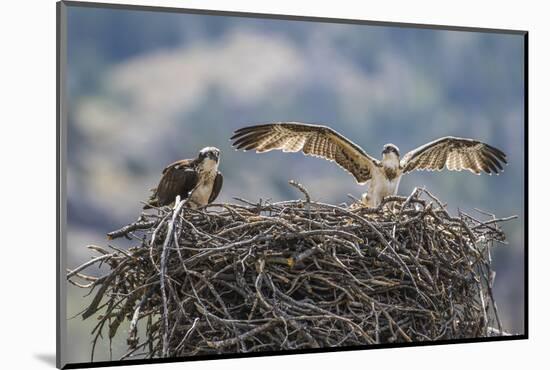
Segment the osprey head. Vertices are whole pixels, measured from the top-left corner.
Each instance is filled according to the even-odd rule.
[[[217,171],[218,166],[220,157],[220,149],[213,147],[204,147],[199,153],[199,155],[196,161],[199,172],[208,172]]]
[[[220,155],[220,151],[218,148],[212,147],[205,147],[199,152],[198,161],[202,162],[206,160],[211,160],[215,162],[219,162]]]
[[[385,144],[382,152],[382,156],[385,157],[389,154],[393,153],[394,154],[395,154],[399,159],[400,155],[398,147],[393,144]]]

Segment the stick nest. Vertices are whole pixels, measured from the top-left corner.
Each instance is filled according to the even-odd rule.
[[[306,199],[273,203],[265,202],[256,204],[240,199],[238,204],[212,204],[200,210],[187,209],[182,201],[176,207],[158,209],[151,214],[143,213],[135,223],[108,234],[110,239],[124,236],[135,241],[137,246],[124,250],[111,245],[107,248],[89,246],[100,255],[67,273],[70,283],[89,290],[95,296],[82,315],[84,319],[93,315],[99,319],[93,333],[92,361],[96,341],[106,333],[111,340],[124,322],[129,323],[129,331],[121,334],[127,337],[128,352],[120,359],[202,355],[365,345],[389,343],[484,337],[503,334],[492,294],[493,277],[489,248],[495,242],[504,242],[504,234],[497,225],[502,219],[478,220],[462,212],[456,217],[451,217],[441,202],[425,190],[416,189],[409,197],[389,197],[376,209],[330,205],[312,201],[302,185],[291,183],[305,193]],[[87,266],[107,264],[110,270],[104,276],[94,277],[81,273]]]

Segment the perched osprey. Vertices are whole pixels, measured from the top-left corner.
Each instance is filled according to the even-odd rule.
[[[220,150],[214,147],[205,147],[199,153],[198,157],[194,159],[183,159],[175,162],[166,167],[162,172],[162,176],[157,187],[152,189],[153,193],[150,198],[148,204],[143,207],[145,209],[169,205],[174,202],[178,194],[182,200],[188,199],[187,206],[191,208],[197,208],[213,202],[219,194],[223,183],[223,175],[218,171],[218,167],[220,156]]]
[[[246,127],[236,130],[232,138],[234,148],[246,150],[254,150],[258,153],[279,149],[285,152],[297,152],[301,150],[304,154],[323,158],[334,162],[353,175],[358,183],[362,185],[368,183],[368,192],[362,195],[362,202],[369,207],[377,207],[385,196],[396,194],[402,174],[417,170],[441,170],[445,167],[455,171],[468,170],[478,175],[482,172],[497,174],[504,169],[501,163],[507,164],[506,155],[498,149],[477,140],[452,137],[445,137],[432,141],[409,152],[401,159],[398,147],[392,144],[383,145],[382,160],[377,160],[366,153],[362,148],[329,127],[295,122],[282,122]]]

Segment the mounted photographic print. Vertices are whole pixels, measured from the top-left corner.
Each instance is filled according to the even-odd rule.
[[[58,2],[58,368],[70,368],[382,348],[506,340],[527,338],[527,284],[527,32],[305,17],[73,2]]]

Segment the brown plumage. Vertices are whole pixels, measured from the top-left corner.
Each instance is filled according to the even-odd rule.
[[[497,174],[504,169],[501,163],[507,164],[506,156],[503,152],[496,148],[476,140],[452,137],[444,137],[426,144],[411,151],[404,156],[400,163],[403,173],[407,173],[414,170],[436,170],[441,171],[446,165],[447,169],[455,171],[468,170],[476,174],[483,172],[490,174]]]
[[[183,201],[191,196],[195,190],[197,186],[205,183],[205,181],[213,181],[211,191],[207,202],[201,202],[201,204],[194,204],[194,206],[202,206],[212,202],[216,199],[220,192],[223,184],[223,176],[217,169],[218,153],[215,157],[216,167],[208,171],[202,169],[204,161],[210,154],[203,154],[201,150],[199,157],[195,159],[183,159],[175,162],[167,166],[162,172],[161,178],[157,187],[152,189],[153,193],[148,202],[143,208],[145,209],[169,205],[174,202],[178,194]],[[202,179],[206,176],[212,177],[209,179]]]
[[[369,181],[369,192],[363,196],[364,202],[370,206],[377,206],[386,195],[396,195],[402,174],[415,170],[441,170],[445,167],[454,171],[468,170],[477,174],[484,172],[491,174],[499,174],[507,162],[505,153],[496,148],[476,140],[452,137],[445,137],[435,140],[409,152],[400,160],[399,150],[394,144],[385,144],[381,162],[367,154],[364,150],[347,138],[326,126],[289,122],[280,122],[246,127],[236,130],[232,138],[234,148],[246,150],[255,150],[260,153],[276,149],[286,152],[297,152],[301,150],[304,154],[323,158],[334,162],[353,175],[358,183],[363,184]]]
[[[367,154],[358,146],[351,141],[330,128],[325,126],[305,124],[290,122],[259,125],[238,129],[231,138],[234,142],[233,145],[238,149],[249,150],[254,149],[259,153],[278,149],[284,152],[297,152],[301,150],[304,154],[316,157],[320,157],[334,162],[353,175],[358,183],[363,184],[370,179],[374,168],[380,166],[380,162]]]

